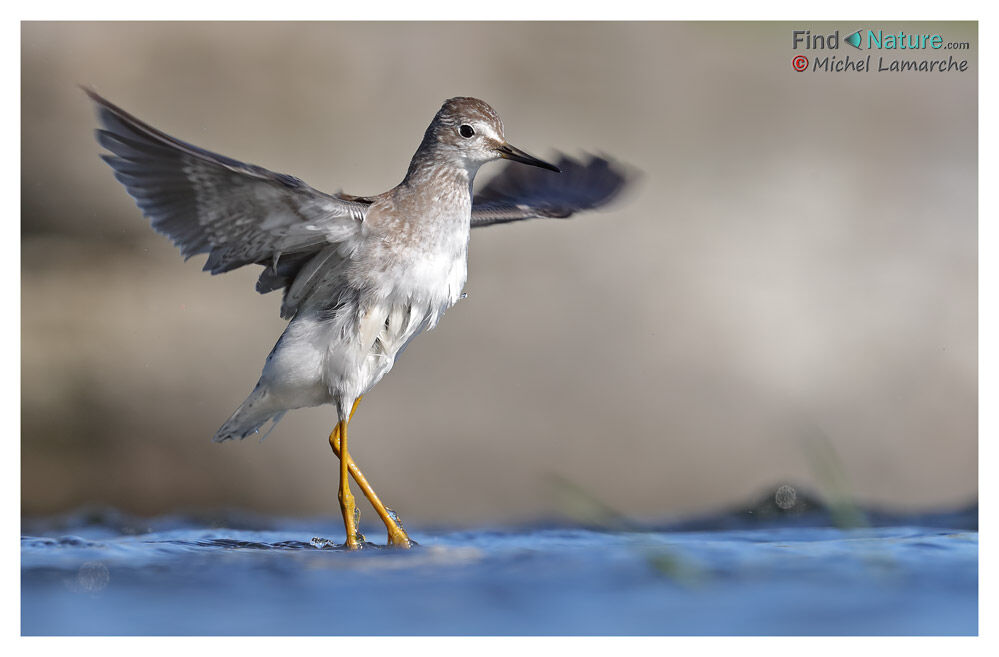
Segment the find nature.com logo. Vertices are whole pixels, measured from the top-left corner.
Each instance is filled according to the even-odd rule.
[[[939,33],[886,33],[880,29],[859,29],[841,38],[838,29],[829,35],[813,34],[808,30],[792,30],[792,50],[822,51],[813,55],[797,54],[791,60],[792,68],[798,72],[872,72],[964,72],[968,70],[968,59],[955,59],[952,53],[943,60],[941,50],[970,50],[970,42],[949,42]],[[836,54],[825,54],[827,51],[839,51],[842,43],[860,51],[878,51],[877,66],[872,68],[872,55],[848,54],[842,57]]]

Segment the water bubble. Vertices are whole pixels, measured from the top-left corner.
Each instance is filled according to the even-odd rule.
[[[107,587],[110,580],[110,573],[106,566],[100,562],[87,562],[82,564],[78,571],[76,580],[80,591],[92,593],[100,591]]]
[[[401,528],[403,528],[403,524],[399,516],[393,509],[386,507],[386,512],[389,518],[397,524]]]
[[[787,510],[795,506],[796,502],[796,492],[795,488],[786,484],[779,486],[775,493],[775,503],[780,509]]]

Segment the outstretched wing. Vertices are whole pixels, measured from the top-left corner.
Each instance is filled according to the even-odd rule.
[[[345,252],[359,233],[368,204],[339,198],[317,191],[299,179],[227,158],[174,138],[146,124],[90,90],[83,89],[97,105],[102,128],[96,132],[99,143],[114,155],[101,155],[157,231],[168,236],[187,258],[200,253],[209,253],[204,269],[216,275],[253,262],[267,266],[256,287],[262,293],[288,285],[306,260],[336,244]]]
[[[620,167],[601,157],[591,156],[586,163],[562,155],[557,163],[562,173],[511,163],[474,196],[471,221],[472,228],[541,217],[566,218],[579,211],[594,209],[609,203],[625,186],[627,177]]]

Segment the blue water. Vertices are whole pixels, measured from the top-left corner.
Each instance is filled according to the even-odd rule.
[[[612,532],[572,528],[409,532],[420,546],[408,552],[370,547],[358,553],[315,547],[313,537],[341,538],[335,520],[266,519],[206,521],[183,517],[136,520],[108,513],[24,521],[22,543],[22,633],[26,635],[291,635],[773,635],[977,634],[978,533],[965,514],[906,524],[905,518],[862,529],[840,529],[812,521],[774,521],[763,526],[717,521],[667,528]],[[385,542],[373,528],[367,537]]]

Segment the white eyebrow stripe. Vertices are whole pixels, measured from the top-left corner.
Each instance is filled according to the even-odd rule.
[[[492,138],[494,140],[502,142],[504,141],[497,133],[490,124],[486,123],[480,123],[479,126],[480,132],[484,133],[488,137]]]

